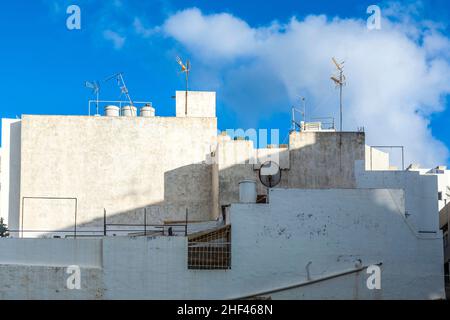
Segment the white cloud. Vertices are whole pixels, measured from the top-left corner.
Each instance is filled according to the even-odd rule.
[[[111,41],[112,42],[115,49],[117,50],[121,49],[124,45],[126,40],[126,37],[122,36],[118,33],[110,30],[106,30],[104,31],[103,32],[103,37],[107,40]]]
[[[334,70],[331,61],[332,55],[346,61],[345,66],[348,83],[344,90],[344,129],[354,130],[359,126],[365,126],[367,143],[381,145],[406,145],[407,161],[429,166],[447,162],[449,153],[444,144],[433,137],[429,125],[429,115],[444,110],[443,97],[450,93],[449,39],[434,29],[426,29],[414,22],[403,14],[399,19],[384,19],[381,30],[367,30],[365,20],[335,18],[330,20],[325,16],[309,16],[302,20],[294,18],[284,25],[276,24],[255,28],[250,27],[245,21],[226,13],[205,15],[198,9],[187,9],[170,16],[162,26],[164,32],[187,48],[196,64],[211,69],[211,75],[220,86],[218,90],[228,107],[242,116],[243,124],[256,124],[250,120],[281,112],[289,113],[290,103],[297,101],[299,94],[308,97],[309,113],[315,116],[338,116],[338,96],[329,77]],[[393,16],[393,10],[388,13]]]
[[[133,22],[133,26],[136,33],[141,36],[145,38],[147,38],[153,35],[160,30],[159,29],[158,27],[154,28],[146,28],[140,19],[136,17]]]
[[[255,48],[256,30],[249,27],[247,23],[226,13],[216,14],[204,16],[199,9],[194,8],[182,11],[174,15],[167,20],[163,26],[164,31],[168,34],[184,44],[191,50],[198,53],[204,57],[210,59],[232,58],[236,56],[252,52]]]

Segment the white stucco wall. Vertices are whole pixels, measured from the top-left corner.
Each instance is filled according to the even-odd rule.
[[[365,154],[365,138],[364,133],[354,132],[339,133],[335,132],[292,132],[289,137],[289,148],[255,149],[251,140],[232,140],[228,137],[219,136],[216,154],[216,160],[218,164],[219,176],[219,201],[221,205],[239,202],[239,190],[238,183],[243,180],[251,179],[256,181],[258,194],[266,194],[266,188],[259,182],[258,173],[259,164],[269,159],[277,162],[282,170],[281,182],[277,187],[298,188],[352,188],[356,187],[354,162],[359,160],[364,162]]]
[[[25,198],[22,219],[24,229],[73,229],[75,211],[74,202],[69,199],[31,199],[25,197],[56,197],[77,199],[76,218],[78,228],[103,225],[103,208],[107,209],[108,223],[143,223],[143,208],[148,207],[148,223],[161,223],[165,220],[185,220],[185,209],[189,208],[189,220],[204,220],[213,219],[212,213],[211,166],[205,162],[209,155],[211,139],[216,135],[216,118],[136,117],[33,116],[24,115],[22,119],[21,199]]]
[[[450,170],[444,170],[437,174],[438,180],[438,192],[442,193],[442,198],[439,202],[440,218],[440,226],[441,228],[445,225],[449,223],[450,209]]]
[[[405,203],[408,216],[408,220],[416,231],[416,232],[421,233],[425,236],[429,233],[438,233],[439,229],[438,190],[438,180],[436,174],[422,174],[418,171],[364,171],[364,163],[357,161],[356,166],[356,180],[358,188],[396,188],[405,190]]]
[[[406,224],[404,194],[403,190],[357,189],[331,189],[321,190],[271,189],[270,204],[233,204],[230,213],[232,228],[232,269],[224,271],[187,270],[187,245],[185,237],[132,238],[124,237],[110,237],[102,239],[102,268],[100,274],[88,270],[82,277],[83,288],[72,292],[64,290],[65,280],[62,274],[55,276],[46,275],[55,271],[49,267],[45,270],[24,266],[0,265],[0,282],[8,281],[8,288],[0,287],[0,296],[4,298],[31,297],[65,298],[144,299],[202,299],[237,298],[297,283],[303,283],[337,273],[354,269],[358,261],[364,265],[382,263],[381,290],[368,290],[365,283],[369,275],[364,272],[359,272],[295,289],[269,294],[272,298],[317,299],[429,299],[443,298],[444,294],[442,239],[439,235],[425,239],[418,237]],[[25,280],[13,284],[4,277],[23,279],[24,272],[39,274],[47,279],[46,285],[42,287],[42,280],[35,284]],[[91,276],[98,287],[87,283]],[[73,240],[48,239],[52,242]],[[35,291],[37,286],[42,292]]]
[[[365,145],[365,169],[368,170],[390,170],[390,168],[389,153],[385,152],[382,151],[373,147]]]
[[[188,100],[187,107],[187,117],[216,117],[216,92],[194,91],[188,91],[187,96]],[[186,117],[186,91],[176,91],[176,117]]]
[[[10,230],[19,230],[20,192],[21,148],[21,119],[2,119],[2,139],[1,143],[2,147],[2,156],[0,177],[1,181],[1,214],[8,226]]]

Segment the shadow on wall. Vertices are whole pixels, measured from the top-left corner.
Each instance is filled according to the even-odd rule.
[[[248,159],[244,163],[227,165],[221,170],[220,165],[203,163],[188,165],[164,172],[164,201],[149,201],[147,205],[116,213],[111,213],[107,207],[106,218],[108,229],[113,229],[115,224],[122,224],[139,225],[138,229],[142,230],[144,223],[148,225],[160,225],[171,222],[182,223],[186,220],[186,208],[188,212],[188,222],[213,221],[218,219],[221,211],[219,207],[239,202],[239,181],[250,179],[257,181],[257,190],[259,195],[264,195],[268,192],[258,179],[257,166]],[[364,133],[323,133],[307,133],[314,137],[313,141],[299,141],[298,133],[293,133],[291,139],[291,149],[279,153],[279,158],[287,157],[288,169],[282,170],[282,180],[278,187],[287,188],[317,189],[324,188],[356,188],[354,164],[356,160],[364,160]],[[82,235],[84,230],[95,230],[96,234],[102,235],[105,221],[104,212],[97,212],[92,219],[79,223],[75,216],[71,225],[56,229],[73,234],[76,228],[78,234]],[[151,192],[152,181],[148,181],[149,187],[147,192]],[[52,235],[47,232],[42,235]],[[132,192],[138,193],[139,189]],[[105,192],[109,191],[105,186]]]

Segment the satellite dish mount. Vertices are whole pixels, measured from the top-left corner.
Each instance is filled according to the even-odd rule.
[[[281,179],[281,171],[279,166],[276,162],[272,161],[265,161],[261,166],[258,172],[258,176],[261,183],[268,188],[272,188],[276,186],[280,183]]]

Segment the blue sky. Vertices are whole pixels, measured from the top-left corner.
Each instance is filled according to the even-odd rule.
[[[86,115],[90,91],[83,87],[84,80],[101,80],[118,71],[123,71],[133,99],[152,101],[159,116],[174,115],[174,90],[183,88],[183,78],[178,72],[175,55],[192,59],[191,88],[198,90],[214,90],[218,92],[218,106],[219,128],[279,128],[282,141],[290,128],[290,106],[298,103],[298,96],[306,96],[314,116],[337,116],[337,91],[328,79],[333,70],[330,57],[339,54],[349,67],[347,91],[347,130],[355,130],[357,126],[365,126],[370,144],[406,145],[411,162],[417,160],[427,165],[449,162],[450,134],[449,124],[450,120],[449,76],[442,75],[450,63],[448,49],[450,6],[446,0],[415,2],[333,1],[237,1],[233,0],[173,1],[96,1],[92,0],[54,1],[50,0],[30,1],[19,0],[1,3],[0,30],[2,36],[0,92],[2,97],[1,117],[14,117],[24,114],[65,114]],[[387,19],[379,33],[365,34],[366,7],[377,3],[382,9],[383,19]],[[81,30],[67,30],[66,25],[66,7],[75,3],[81,7]],[[370,82],[374,69],[361,67],[364,55],[368,56],[367,61],[381,61],[376,69],[388,71],[385,79],[378,83],[379,75]],[[392,91],[384,86],[392,80],[394,86],[405,78],[417,77],[416,83],[423,81],[423,95],[419,86],[408,91],[409,82]],[[120,96],[113,82],[102,86],[101,99],[116,99]],[[392,71],[391,58],[399,54],[398,65],[405,61],[411,61],[409,66]],[[387,107],[383,114],[376,114],[377,106],[387,101],[400,107]],[[411,55],[399,56],[410,49],[415,50]],[[326,45],[343,36],[333,47]],[[401,135],[398,128],[412,132]],[[373,102],[366,105],[364,98]],[[316,59],[320,54],[327,58]]]

